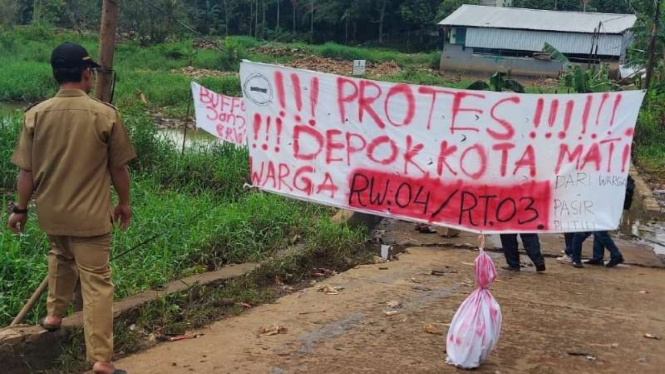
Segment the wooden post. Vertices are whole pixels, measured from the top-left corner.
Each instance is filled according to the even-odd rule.
[[[187,134],[188,128],[188,124],[190,115],[191,103],[193,101],[193,97],[190,97],[189,101],[188,99],[186,114],[184,124],[183,139],[182,146],[181,155],[184,155],[186,147]]]
[[[100,42],[98,63],[102,66],[98,75],[94,94],[97,99],[106,102],[110,102],[112,97],[113,81],[113,62],[119,11],[118,0],[103,0],[101,28],[100,31]]]
[[[648,59],[646,71],[646,79],[644,88],[649,90],[651,86],[651,82],[653,74],[655,59],[655,51],[657,34],[659,29],[660,18],[661,8],[661,0],[655,0],[656,6],[652,28],[650,41],[648,49]]]
[[[118,0],[103,0],[102,15],[100,34],[100,39],[98,63],[101,65],[97,78],[94,96],[99,100],[110,103],[113,95],[113,64],[118,17],[119,13]],[[80,278],[75,289],[73,300],[73,308],[74,312],[80,312],[83,308],[83,298],[81,292]]]
[[[10,326],[15,326],[22,322],[22,321],[39,299],[48,286],[48,277],[45,277],[41,284],[34,292],[31,297],[28,301],[23,307],[20,312],[11,323]]]

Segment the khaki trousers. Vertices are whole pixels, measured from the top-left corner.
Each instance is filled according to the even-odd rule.
[[[69,306],[72,300],[77,281],[80,276],[83,301],[84,333],[88,360],[92,362],[107,362],[112,360],[113,352],[113,303],[114,287],[111,281],[111,270],[109,264],[109,258],[111,239],[110,233],[101,236],[87,238],[63,236],[49,236],[51,243],[51,249],[49,253],[49,259],[47,311],[50,316],[65,317]]]

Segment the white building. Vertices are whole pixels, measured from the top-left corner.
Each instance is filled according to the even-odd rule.
[[[545,43],[549,43],[567,56],[572,62],[587,62],[592,55],[594,59],[619,65],[625,58],[627,48],[633,37],[630,31],[637,19],[636,15],[553,11],[503,7],[499,8],[483,6],[464,5],[438,24],[445,28],[447,37],[441,60],[441,69],[486,72],[509,69],[517,75],[558,75],[562,67],[560,63],[540,58]]]

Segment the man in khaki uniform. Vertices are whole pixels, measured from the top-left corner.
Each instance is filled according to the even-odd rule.
[[[88,361],[94,362],[93,371],[100,374],[126,373],[113,367],[113,314],[112,310],[114,287],[111,281],[109,257],[113,219],[120,222],[120,230],[129,227],[131,216],[129,196],[130,180],[126,164],[136,156],[116,109],[112,106],[88,97],[98,66],[82,46],[66,42],[53,51],[51,62],[54,77],[60,85],[60,90],[55,97],[29,108],[25,113],[23,127],[12,160],[20,169],[17,185],[18,201],[8,225],[15,233],[24,230],[28,218],[27,213],[30,196],[35,193],[37,215],[40,226],[50,239],[48,282],[47,317],[40,321],[41,326],[50,331],[58,330],[72,299],[77,280],[80,276],[84,307],[84,327]],[[118,206],[111,212],[111,182],[118,195]]]

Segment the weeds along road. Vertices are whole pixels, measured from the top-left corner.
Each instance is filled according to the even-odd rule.
[[[276,303],[257,307],[240,316],[221,321],[199,331],[203,335],[197,339],[162,344],[146,352],[120,360],[117,367],[136,373],[231,373],[235,374],[358,373],[457,373],[457,369],[445,364],[445,337],[447,326],[459,305],[473,289],[473,261],[477,254],[467,249],[418,248],[411,248],[396,261],[385,264],[360,266],[323,282],[340,290],[337,296],[317,291],[318,285],[279,299]],[[663,269],[630,266],[614,269],[589,267],[580,270],[548,258],[548,272],[539,275],[530,267],[518,275],[499,271],[499,281],[492,286],[492,291],[501,306],[504,320],[502,333],[497,348],[477,373],[609,373],[661,373],[665,360],[665,342],[643,337],[647,334],[665,335],[665,287],[662,282]],[[563,245],[558,237],[548,237],[542,243],[553,254]],[[259,333],[260,328],[276,325],[286,328],[284,332],[271,336]],[[418,241],[420,235],[404,229],[398,236],[405,241]],[[503,265],[502,253],[490,253],[496,264]],[[432,269],[444,270],[442,276],[430,276]],[[386,304],[392,301],[400,302],[400,307],[392,309]],[[397,314],[386,316],[388,310],[395,310]],[[472,236],[460,239],[470,241]]]

